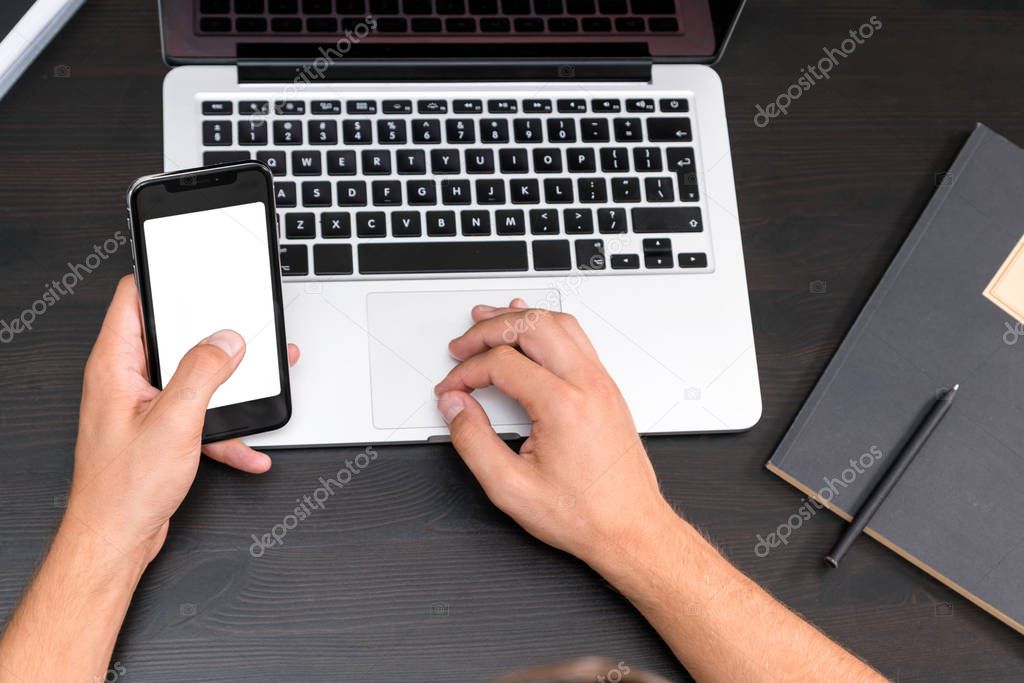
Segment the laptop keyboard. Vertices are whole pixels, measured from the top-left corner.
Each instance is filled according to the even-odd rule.
[[[371,15],[377,20],[377,32],[388,34],[447,34],[488,33],[492,34],[593,33],[640,33],[649,32],[679,33],[681,28],[675,0],[335,0],[198,0],[199,6],[197,31],[201,34],[233,34],[237,35],[313,33],[333,34],[345,30],[355,30]]]
[[[203,164],[256,159],[273,170],[283,276],[316,279],[359,279],[437,274],[521,275],[586,271],[594,275],[710,271],[710,239],[705,228],[696,166],[698,157],[688,99],[681,97],[519,97],[504,95],[478,99],[451,97],[277,100],[250,95],[200,97]]]

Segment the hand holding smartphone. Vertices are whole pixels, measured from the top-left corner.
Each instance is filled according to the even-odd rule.
[[[208,407],[203,433],[204,443],[273,430],[286,424],[291,414],[287,351],[271,173],[259,163],[245,162],[144,177],[133,183],[128,196],[135,274],[141,301],[150,380],[159,389],[171,377],[185,353],[198,342],[221,329],[233,329],[246,340],[245,355],[233,375],[215,392]]]

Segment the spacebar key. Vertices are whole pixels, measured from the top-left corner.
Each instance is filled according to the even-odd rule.
[[[359,273],[366,274],[440,273],[456,273],[506,271],[524,271],[528,270],[527,247],[526,241],[509,241],[495,242],[468,241],[458,242],[367,243],[358,245]]]
[[[701,232],[703,228],[700,209],[695,208],[670,206],[668,207],[636,207],[632,209],[633,230],[637,233]]]

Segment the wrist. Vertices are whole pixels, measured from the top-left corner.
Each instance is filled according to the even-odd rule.
[[[98,583],[109,584],[112,589],[128,587],[129,594],[135,587],[159,546],[154,539],[126,532],[123,525],[111,524],[101,517],[93,515],[88,508],[71,499],[54,539],[51,552],[58,552],[63,556],[71,558],[75,566],[82,571],[84,576],[96,577]]]

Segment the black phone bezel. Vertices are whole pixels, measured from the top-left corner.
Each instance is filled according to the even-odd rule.
[[[268,264],[271,274],[281,392],[275,396],[207,409],[202,438],[203,444],[281,428],[289,421],[292,409],[290,391],[287,340],[284,324],[284,312],[272,174],[266,166],[257,162],[236,162],[144,177],[134,183],[128,191],[129,220],[131,227],[133,266],[141,304],[145,345],[151,383],[157,388],[163,389],[163,379],[160,374],[159,354],[146,254],[146,244],[142,225],[149,219],[262,201],[265,205],[268,243]]]

